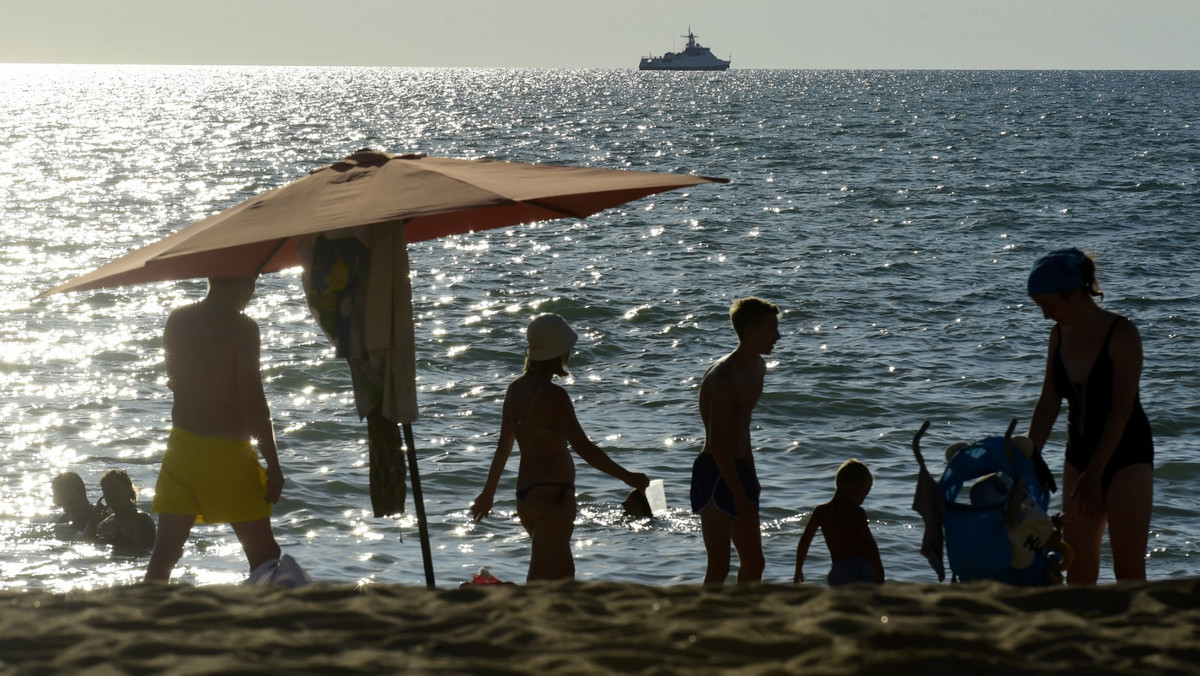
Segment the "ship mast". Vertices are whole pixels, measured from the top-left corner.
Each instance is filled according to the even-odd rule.
[[[696,47],[695,37],[689,25],[689,30],[688,34],[680,36],[688,39],[687,47],[690,48]]]

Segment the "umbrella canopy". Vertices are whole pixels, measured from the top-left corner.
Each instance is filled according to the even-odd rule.
[[[727,180],[686,175],[552,165],[454,159],[360,151],[335,164],[313,171],[309,176],[272,190],[188,226],[160,240],[42,294],[202,277],[251,275],[301,265],[292,237],[360,226],[403,222],[406,242],[565,217],[584,218],[606,208],[666,190]]]

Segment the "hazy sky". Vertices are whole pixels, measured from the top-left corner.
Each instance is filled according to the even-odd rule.
[[[732,58],[734,68],[935,68],[1200,69],[1200,0],[427,0],[192,0],[0,0],[0,62],[449,66],[571,68],[636,68],[640,56],[681,49],[688,26],[720,58]]]

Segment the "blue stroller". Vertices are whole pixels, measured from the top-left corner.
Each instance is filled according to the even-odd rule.
[[[945,548],[954,581],[994,580],[1020,586],[1049,585],[1061,580],[1058,571],[1069,565],[1070,549],[1061,539],[1061,531],[1047,513],[1050,493],[1056,490],[1052,474],[1026,437],[1012,436],[1017,420],[1013,418],[1004,436],[989,437],[970,443],[954,444],[947,449],[947,464],[939,482],[932,479],[920,449],[920,440],[930,425],[926,420],[913,438],[913,450],[920,468],[913,508],[922,515],[925,525],[921,551],[938,574],[939,582],[945,579],[942,553]]]

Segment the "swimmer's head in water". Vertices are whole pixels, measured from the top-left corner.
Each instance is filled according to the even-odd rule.
[[[60,506],[64,505],[70,496],[81,497],[86,498],[86,487],[81,477],[75,471],[66,471],[55,476],[52,480],[51,488],[55,504]]]
[[[136,491],[131,480],[125,470],[112,469],[106,472],[100,479],[100,486],[110,507],[116,502],[125,501],[136,504]]]

